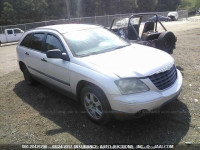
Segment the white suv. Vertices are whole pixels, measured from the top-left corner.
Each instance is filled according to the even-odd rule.
[[[150,111],[156,109],[177,98],[180,93],[182,85],[182,76],[180,72],[174,64],[174,59],[168,54],[157,49],[136,44],[131,44],[101,26],[77,24],[68,24],[66,25],[57,25],[38,28],[26,32],[17,47],[17,52],[19,65],[24,75],[26,82],[31,85],[36,78],[45,83],[63,91],[76,100],[80,101],[90,119],[98,123],[104,123],[108,122],[113,114],[136,114],[142,111]]]

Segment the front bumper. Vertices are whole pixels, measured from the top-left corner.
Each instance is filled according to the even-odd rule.
[[[166,90],[162,91],[160,91],[154,87],[152,87],[150,91],[142,93],[129,95],[107,95],[109,101],[113,112],[118,112],[131,114],[135,114],[143,110],[150,111],[151,111],[160,107],[164,105],[170,101],[176,99],[179,95],[182,87],[183,79],[180,71],[178,71],[177,74],[178,75],[177,78],[176,82],[171,87]]]

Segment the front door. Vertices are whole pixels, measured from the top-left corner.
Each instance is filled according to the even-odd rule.
[[[23,31],[19,29],[15,29],[13,30],[14,32],[14,41],[19,41],[23,34]]]
[[[70,84],[69,67],[70,62],[62,59],[47,58],[45,55],[44,58],[46,60],[45,65],[45,72],[48,77],[48,82],[49,82],[54,85],[59,87],[70,92],[71,91]],[[46,51],[55,49],[59,49],[62,53],[66,53],[66,50],[65,50],[63,45],[60,39],[60,38],[55,35],[51,34],[47,34],[46,40],[44,44],[44,51]]]

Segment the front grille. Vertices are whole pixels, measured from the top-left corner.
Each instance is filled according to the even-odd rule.
[[[153,83],[159,90],[163,90],[166,89],[174,84],[177,78],[177,71],[175,65],[173,65],[173,66],[170,70],[156,74],[153,75],[148,78],[153,82]]]

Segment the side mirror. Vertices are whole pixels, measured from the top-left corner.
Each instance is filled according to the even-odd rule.
[[[62,60],[70,61],[69,56],[65,53],[60,53],[62,52],[58,49],[53,49],[55,50],[50,50],[46,52],[47,58],[64,59]]]

